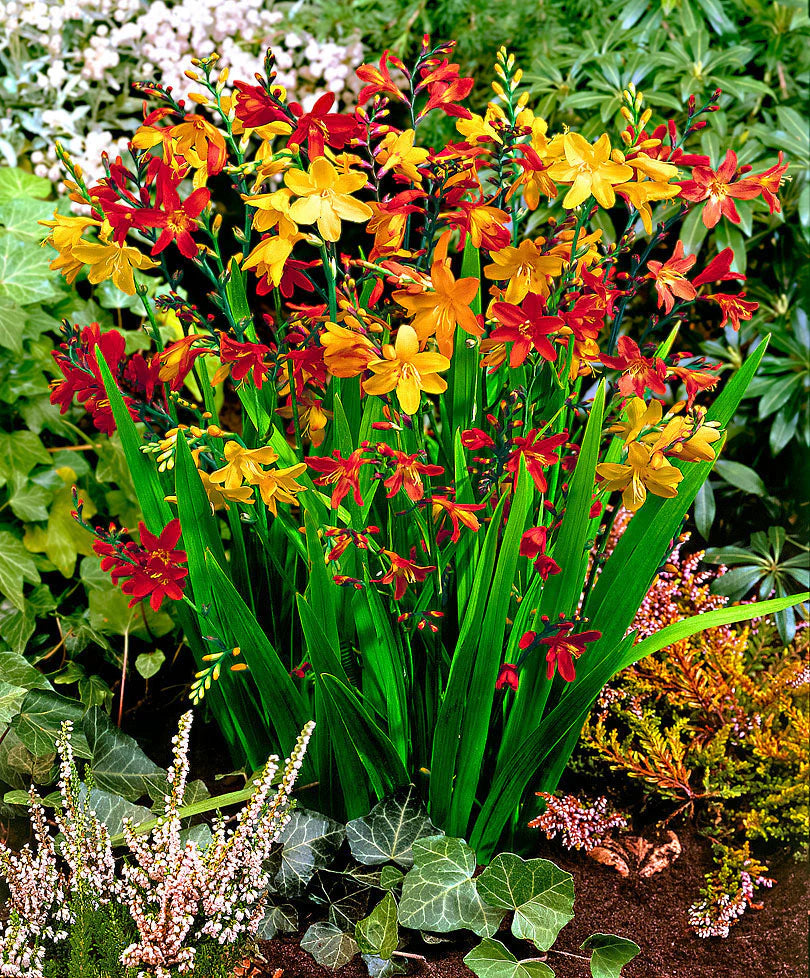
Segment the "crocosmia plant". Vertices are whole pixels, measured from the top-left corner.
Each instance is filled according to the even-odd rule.
[[[106,160],[107,176],[90,187],[63,152],[73,198],[86,212],[50,221],[55,269],[141,295],[154,351],[126,356],[121,335],[67,322],[52,398],[65,409],[78,398],[101,430],[119,432],[144,513],[138,532],[86,523],[105,568],[133,600],[173,609],[198,663],[191,698],[209,703],[234,756],[256,769],[271,751],[289,752],[305,722],[318,721],[304,780],[318,783],[320,809],[355,818],[396,787],[416,783],[437,826],[470,841],[484,859],[528,821],[536,791],[554,792],[591,704],[616,671],[686,634],[751,614],[750,607],[722,609],[666,628],[640,642],[628,630],[723,442],[724,431],[764,351],[763,345],[721,389],[712,365],[677,354],[677,325],[688,316],[738,324],[752,314],[729,248],[710,259],[685,253],[677,238],[683,216],[696,207],[707,226],[736,215],[734,200],[762,196],[775,211],[783,163],[755,175],[728,154],[718,169],[688,149],[690,136],[708,123],[717,100],[685,106],[681,122],[653,123],[641,93],[629,88],[617,127],[591,142],[575,131],[552,132],[531,107],[514,60],[502,51],[495,66],[494,98],[483,118],[463,106],[474,80],[460,76],[450,45],[426,40],[414,65],[389,55],[357,69],[363,84],[354,112],[338,112],[329,94],[306,110],[278,84],[271,53],[262,76],[231,84],[214,57],[195,62],[191,76],[209,93],[186,104],[156,84],[140,87],[149,100],[126,159]],[[419,127],[432,112],[450,115],[458,135],[444,146],[422,146]],[[605,546],[619,505],[635,514],[608,557]],[[171,290],[150,301],[145,281],[159,271]],[[759,616],[800,598],[758,604]]]

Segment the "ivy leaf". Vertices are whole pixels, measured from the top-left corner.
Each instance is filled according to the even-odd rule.
[[[40,584],[40,577],[33,559],[27,551],[20,540],[10,532],[2,531],[0,535],[0,593],[4,594],[18,610],[24,611],[23,583]]]
[[[293,812],[281,836],[280,864],[273,882],[280,893],[287,897],[300,897],[316,871],[325,867],[334,859],[345,837],[344,827],[330,818],[299,807]]]
[[[52,687],[46,677],[20,654],[16,652],[0,651],[0,674],[5,682],[20,686],[27,690],[38,689],[50,690]]]
[[[0,203],[0,223],[5,227],[6,231],[18,237],[39,243],[49,234],[49,229],[37,222],[52,219],[55,206],[53,202],[43,201],[31,198],[19,197]]]
[[[590,963],[590,968],[593,978],[620,978],[622,967],[634,958],[640,951],[640,947],[629,939],[597,933],[588,938],[579,948],[593,951]]]
[[[362,958],[370,978],[393,978],[396,976],[408,974],[408,970],[407,965],[404,961],[391,958],[385,959],[376,955],[363,954]]]
[[[23,347],[23,331],[20,325],[24,322],[25,316],[24,309],[8,296],[0,296],[0,346],[10,350],[18,355],[22,353]]]
[[[299,927],[297,910],[293,904],[266,904],[264,915],[258,926],[256,938],[260,940],[271,940],[278,932],[295,933]]]
[[[487,938],[464,957],[463,962],[480,978],[554,978],[554,973],[544,962],[527,960],[519,961],[501,942]]]
[[[147,603],[129,607],[130,598],[109,582],[107,577],[105,590],[90,589],[88,598],[89,622],[91,628],[103,634],[123,635],[128,634],[146,638],[150,633],[159,638],[171,631],[174,626],[172,618],[166,612],[153,612]]]
[[[384,889],[391,889],[400,884],[405,875],[397,868],[393,866],[384,866],[380,872],[379,886]]]
[[[151,652],[139,654],[135,661],[135,668],[141,677],[147,680],[155,676],[159,671],[165,661],[165,655],[160,649],[156,649]]]
[[[440,836],[413,842],[413,853],[415,864],[404,879],[398,913],[399,922],[409,928],[444,933],[466,928],[482,936],[489,936],[495,932],[504,914],[483,903],[473,880],[476,864],[475,852],[463,840]]]
[[[37,244],[32,241],[25,241],[9,234],[2,234],[0,238],[0,295],[22,305],[30,304],[56,298],[59,292],[55,275],[49,268],[50,255]],[[20,330],[23,324],[21,320]]]
[[[22,197],[44,199],[50,195],[52,189],[50,181],[42,177],[37,176],[17,167],[3,167],[0,171],[0,204],[4,204]]]
[[[414,859],[412,849],[413,843],[420,838],[433,837],[441,832],[431,822],[424,806],[417,796],[415,787],[411,785],[382,800],[366,816],[347,822],[346,831],[353,857],[364,865],[375,865],[393,861],[407,870],[413,865]]]
[[[32,754],[19,738],[12,724],[7,730],[0,746],[0,781],[13,787],[27,792],[32,781],[39,784],[51,783],[54,766],[55,754],[53,750],[39,757]]]
[[[78,757],[89,758],[90,754],[86,738],[81,730],[83,709],[79,703],[49,690],[30,689],[21,705],[20,712],[14,718],[11,725],[23,745],[37,758],[54,753],[56,740],[60,733],[62,724],[66,720],[72,721],[74,728],[72,743],[74,752]]]
[[[23,540],[26,549],[35,553],[44,553],[48,560],[67,578],[73,575],[78,554],[89,555],[93,553],[92,546],[93,536],[77,523],[72,517],[73,505],[71,488],[76,479],[76,473],[68,467],[63,467],[57,470],[64,483],[62,489],[55,493],[48,519],[47,528],[36,526],[27,526]],[[93,516],[96,510],[90,498],[85,498],[84,512],[86,517]]]
[[[18,431],[9,433],[0,432],[0,486],[5,485],[15,473],[25,476],[38,464],[51,465],[51,457],[37,435],[29,431]]]
[[[31,522],[44,521],[48,519],[48,506],[52,499],[53,495],[52,491],[41,485],[29,482],[26,477],[14,472],[12,483],[14,487],[8,501],[12,511],[17,518],[24,522]]]
[[[162,799],[166,789],[166,773],[146,756],[135,740],[114,726],[102,708],[94,707],[84,716],[83,729],[89,746],[94,783],[100,789],[121,795],[129,801],[134,802],[147,794],[154,800]]]
[[[145,807],[136,805],[128,801],[120,795],[99,788],[95,786],[90,789],[88,798],[89,806],[106,826],[112,836],[120,834],[123,828],[123,818],[131,819],[132,823],[136,825],[154,818],[151,810]]]
[[[0,680],[0,724],[8,724],[18,714],[27,693],[25,688]]]
[[[399,941],[399,936],[397,922],[397,906],[396,901],[392,893],[388,892],[370,915],[357,923],[355,935],[360,951],[365,954],[372,954],[384,959],[390,959],[391,955],[397,948]]]
[[[511,852],[497,855],[476,881],[478,892],[484,901],[490,906],[514,913],[511,929],[515,937],[532,941],[542,951],[548,950],[553,944],[563,926],[573,919],[574,889],[572,876],[547,859],[524,860]]]
[[[320,922],[310,926],[301,939],[300,946],[311,955],[319,965],[332,969],[340,968],[351,960],[359,951],[356,941],[351,935],[343,932],[332,924]]]

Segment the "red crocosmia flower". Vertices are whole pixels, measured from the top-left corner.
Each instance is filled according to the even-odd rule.
[[[603,509],[603,504],[600,500],[595,500],[592,504],[589,513],[589,518],[593,519],[601,516]]]
[[[495,687],[497,691],[507,686],[516,691],[518,689],[519,677],[516,664],[504,663],[500,668]]]
[[[459,76],[459,65],[444,60],[439,65],[421,68],[422,79],[416,88],[416,93],[427,89],[429,98],[417,117],[422,118],[432,110],[439,108],[448,115],[456,117],[471,118],[469,110],[457,104],[469,95],[475,82],[473,78],[463,78]]]
[[[185,200],[181,200],[177,190],[179,182],[173,175],[170,167],[164,165],[160,170],[157,178],[156,207],[142,209],[135,212],[131,223],[139,229],[160,228],[161,232],[150,253],[155,255],[163,251],[173,240],[183,256],[190,259],[197,255],[198,247],[191,234],[199,227],[197,219],[210,200],[210,192],[206,187],[201,187],[191,193]]]
[[[377,453],[393,463],[394,471],[383,483],[388,490],[386,498],[393,498],[402,488],[412,501],[420,501],[424,496],[424,485],[419,475],[426,475],[431,477],[442,475],[445,469],[441,466],[423,462],[421,453],[409,454],[393,449],[384,443],[379,443],[377,447]]]
[[[208,351],[206,347],[191,348],[195,342],[208,338],[203,334],[197,334],[191,333],[169,344],[157,357],[160,365],[158,377],[162,381],[170,381],[170,389],[174,391],[179,390],[192,369],[197,357]]]
[[[118,550],[106,541],[96,540],[93,545],[94,551],[102,557],[101,568],[109,573],[116,584],[123,578],[122,593],[131,595],[130,608],[148,596],[151,609],[157,613],[165,596],[173,600],[181,600],[188,569],[179,565],[187,563],[187,556],[184,550],[175,549],[181,533],[179,520],[175,518],[156,536],[149,531],[141,521],[138,526],[140,545],[129,542]]]
[[[527,470],[539,492],[545,493],[549,487],[542,469],[555,464],[559,461],[559,456],[555,450],[564,444],[568,438],[567,430],[561,433],[544,438],[539,437],[539,429],[531,429],[525,437],[517,437],[513,439],[513,449],[505,467],[507,471],[514,474],[516,481],[519,470],[520,458],[523,457]]]
[[[282,276],[279,286],[279,290],[284,298],[291,299],[296,289],[310,293],[315,291],[314,283],[305,273],[306,269],[321,265],[321,261],[306,261],[288,258],[284,265]],[[257,282],[256,291],[258,295],[265,295],[271,292],[274,287],[269,277],[263,277]]]
[[[646,387],[659,396],[667,393],[664,383],[666,376],[666,366],[660,358],[647,358],[641,354],[638,344],[628,336],[621,336],[618,341],[618,356],[601,355],[600,359],[606,366],[622,371],[618,386],[620,392],[626,395],[634,394],[643,398]]]
[[[236,90],[235,99],[235,114],[245,128],[255,128],[279,121],[289,122],[289,118],[262,86],[251,85],[241,81],[235,81],[233,86]]]
[[[734,199],[752,199],[759,195],[762,187],[754,177],[734,181],[737,174],[737,156],[729,149],[724,160],[716,171],[707,166],[695,166],[692,171],[693,180],[681,182],[680,198],[694,202],[706,201],[701,217],[705,226],[710,229],[714,228],[723,215],[735,224],[739,224],[741,219],[734,203]]]
[[[687,301],[693,300],[696,296],[696,290],[693,284],[686,278],[686,274],[692,267],[697,259],[695,255],[684,256],[683,242],[679,240],[671,257],[664,263],[652,260],[648,261],[649,275],[655,282],[655,287],[658,294],[658,307],[663,306],[665,311],[668,315],[672,310],[675,302],[675,297]]]
[[[304,661],[296,668],[291,671],[289,675],[299,678],[304,678],[307,673],[312,669],[311,663],[308,661]]]
[[[494,447],[494,440],[486,433],[480,429],[474,428],[462,432],[461,439],[462,445],[466,448],[472,450],[477,450]]]
[[[685,384],[687,398],[687,409],[691,410],[696,396],[701,392],[715,387],[719,380],[719,376],[715,373],[708,372],[719,370],[719,364],[707,364],[701,360],[696,365],[688,366],[675,364],[668,369],[668,376],[677,378]],[[700,369],[701,365],[705,369]]]
[[[428,574],[436,570],[436,566],[419,566],[413,561],[404,558],[391,551],[383,549],[380,553],[390,560],[391,566],[388,572],[380,579],[381,583],[394,585],[394,600],[401,600],[409,585],[418,582],[424,581]]]
[[[270,369],[269,365],[265,361],[265,357],[271,352],[266,345],[247,342],[239,342],[231,339],[223,332],[219,332],[220,346],[219,355],[222,365],[215,373],[210,382],[215,386],[223,380],[229,373],[236,384],[241,383],[249,373],[256,388],[261,388],[264,380]]]
[[[357,78],[367,83],[358,96],[358,104],[361,105],[376,95],[383,95],[398,101],[405,101],[405,97],[391,77],[388,63],[405,73],[405,68],[401,61],[386,50],[381,57],[379,68],[371,64],[363,64],[356,71]]]
[[[575,635],[569,634],[574,627],[574,623],[565,622],[557,625],[557,634],[539,640],[539,644],[547,646],[546,660],[547,664],[547,678],[552,679],[556,668],[563,679],[568,682],[572,682],[576,677],[573,660],[581,655],[585,650],[585,645],[602,637],[601,631],[591,630]]]
[[[315,480],[317,485],[334,485],[331,501],[332,508],[337,509],[348,493],[353,491],[353,498],[358,507],[363,505],[359,484],[360,471],[363,464],[370,464],[372,460],[363,457],[367,449],[367,442],[353,452],[347,459],[343,458],[338,450],[333,451],[332,457],[308,457],[304,460],[312,469],[323,474]]]
[[[354,117],[338,113],[330,112],[335,100],[335,92],[327,92],[319,98],[309,112],[305,112],[299,103],[291,102],[289,108],[297,120],[297,124],[287,143],[289,147],[296,148],[305,143],[310,160],[323,156],[325,143],[336,149],[343,149],[350,140],[359,134],[358,123]]]
[[[544,315],[545,305],[542,296],[529,293],[520,306],[505,302],[495,302],[492,307],[492,314],[502,325],[498,327],[490,334],[490,338],[499,342],[509,342],[513,344],[510,355],[510,367],[515,368],[523,364],[529,352],[533,349],[545,360],[554,362],[558,353],[547,337],[561,329],[565,324],[560,317]]]
[[[768,205],[771,214],[781,212],[781,205],[776,195],[778,191],[784,174],[788,168],[788,164],[783,164],[783,153],[780,149],[778,156],[778,163],[759,175],[753,175],[750,179],[758,183],[763,197]]]
[[[730,280],[738,280],[745,281],[745,276],[730,269],[735,256],[732,248],[725,248],[709,262],[705,268],[693,281],[693,285],[698,286],[708,283]]]
[[[741,292],[737,295],[718,293],[708,295],[703,298],[716,302],[720,306],[722,314],[721,329],[730,321],[734,330],[739,331],[741,321],[749,321],[759,305],[757,302],[745,300],[745,292]]]
[[[68,342],[52,353],[55,362],[64,379],[51,384],[50,402],[59,405],[62,415],[68,411],[75,396],[91,415],[96,428],[101,432],[111,435],[115,432],[116,426],[99,369],[96,352],[100,351],[115,378],[121,378],[126,366],[124,336],[116,330],[109,330],[102,334],[98,323],[93,323],[79,331],[76,327]],[[132,418],[139,421],[133,399],[124,393],[123,398]]]
[[[435,495],[431,496],[432,516],[435,523],[441,523],[445,515],[449,516],[452,526],[452,532],[440,529],[437,535],[437,543],[449,534],[451,542],[457,542],[460,538],[460,525],[463,524],[474,532],[478,531],[480,524],[474,512],[487,508],[485,504],[462,504],[441,495]]]
[[[538,555],[534,562],[535,569],[543,581],[547,581],[549,577],[561,573],[562,569],[552,557],[548,555]]]
[[[526,531],[522,535],[519,554],[531,559],[546,552],[548,529],[546,526],[539,526]]]

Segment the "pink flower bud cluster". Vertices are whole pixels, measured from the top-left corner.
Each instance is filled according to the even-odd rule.
[[[738,918],[742,916],[748,907],[754,903],[755,888],[771,888],[775,881],[769,877],[761,876],[753,877],[743,869],[739,874],[738,885],[734,892],[727,891],[716,894],[692,905],[688,912],[689,923],[697,935],[702,938],[719,937],[723,938],[728,937],[731,928]]]
[[[173,763],[169,769],[162,816],[148,835],[139,834],[129,819],[124,821],[124,835],[129,853],[117,868],[108,830],[91,809],[87,790],[79,778],[70,741],[71,727],[66,722],[59,737],[61,814],[57,815],[58,841],[51,838],[41,803],[32,790],[31,815],[37,847],[14,854],[0,843],[0,875],[7,880],[11,893],[9,920],[0,935],[0,976],[11,978],[41,978],[47,949],[69,937],[71,900],[77,899],[96,907],[113,901],[127,909],[138,938],[120,955],[123,966],[137,970],[138,978],[170,978],[172,973],[187,974],[193,970],[197,945],[206,938],[226,946],[255,935],[263,914],[270,878],[265,866],[272,847],[289,820],[289,801],[315,724],[309,723],[301,734],[277,784],[278,758],[272,757],[254,784],[254,791],[230,830],[220,817],[207,847],[183,838],[181,813],[189,774],[188,750],[192,713],[184,715],[173,743]]]
[[[607,798],[599,797],[591,804],[584,803],[574,795],[566,795],[559,797],[546,792],[537,793],[546,802],[546,812],[529,822],[529,827],[539,828],[550,841],[559,835],[562,845],[568,849],[582,849],[587,852],[603,842],[606,836],[614,829],[627,827],[627,821],[624,816],[610,810]]]

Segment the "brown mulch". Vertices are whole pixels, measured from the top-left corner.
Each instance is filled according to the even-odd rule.
[[[647,879],[638,877],[622,878],[613,870],[598,864],[581,853],[567,853],[554,843],[541,842],[536,855],[551,859],[573,875],[576,895],[575,919],[562,930],[555,947],[571,954],[579,954],[579,946],[592,932],[611,933],[635,940],[642,948],[641,954],[622,971],[629,978],[809,978],[807,913],[810,906],[807,864],[789,859],[768,864],[777,884],[769,891],[764,891],[762,910],[748,910],[726,939],[701,940],[689,931],[685,911],[695,899],[704,873],[711,868],[710,844],[685,827],[678,832],[684,852],[667,872]],[[261,974],[270,978],[278,967],[283,968],[283,978],[368,978],[359,958],[335,972],[322,968],[296,944],[300,936],[290,935],[265,943],[261,951],[268,962]],[[425,956],[426,964],[412,969],[413,974],[431,978],[469,978],[473,974],[461,961],[474,942],[448,950],[446,946],[407,948]],[[547,961],[557,978],[588,978],[588,963],[550,952]],[[522,956],[532,957],[538,953],[527,945]]]

